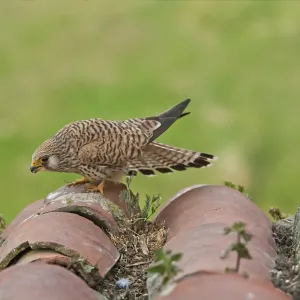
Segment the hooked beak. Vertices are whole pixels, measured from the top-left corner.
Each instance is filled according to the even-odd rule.
[[[31,164],[30,169],[31,172],[33,173],[37,173],[42,166],[38,165],[34,160]]]

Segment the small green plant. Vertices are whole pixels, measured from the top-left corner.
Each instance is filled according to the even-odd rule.
[[[237,257],[236,264],[234,268],[226,268],[225,271],[228,272],[233,272],[237,273],[239,272],[240,264],[242,259],[252,259],[252,258],[249,251],[247,247],[248,242],[251,240],[252,236],[249,232],[246,231],[246,225],[242,222],[236,222],[230,227],[228,227],[224,228],[224,234],[227,235],[231,233],[236,233],[237,238],[236,242],[229,245],[228,249],[226,249],[221,257],[223,259],[224,259],[228,256],[230,252],[235,252],[237,253]],[[247,278],[247,274],[243,274],[246,276]]]
[[[3,215],[0,214],[0,234],[6,227],[6,222],[3,216]]]
[[[6,227],[6,222],[2,214],[0,214],[0,246],[3,244],[5,240],[3,239],[2,234],[3,231]]]
[[[160,207],[162,198],[161,197],[160,195],[154,195],[151,197],[148,195],[146,195],[145,205],[144,206],[141,213],[141,217],[145,219],[149,219],[152,215],[154,215],[158,208]]]
[[[242,193],[248,198],[251,200],[252,200],[252,199],[248,193],[247,192],[245,187],[241,185],[237,185],[230,181],[224,181],[224,185],[228,187],[232,188]]]
[[[130,187],[132,181],[132,177],[127,177],[126,180],[126,189],[122,191],[120,195],[121,199],[125,202],[130,211],[131,216],[134,216],[134,212],[141,209],[140,208],[139,203],[140,197],[138,192],[135,196],[132,192]],[[148,220],[157,210],[160,207],[162,198],[159,194],[158,195],[154,195],[151,197],[147,194],[146,197],[145,204],[140,213],[140,218]]]
[[[281,212],[282,211],[278,208],[271,207],[269,210],[269,214],[272,216],[275,221],[277,221],[287,218],[287,215]]]
[[[160,275],[162,279],[162,286],[164,286],[172,280],[181,270],[177,267],[175,263],[181,259],[182,255],[182,253],[180,253],[172,254],[171,250],[167,250],[160,249],[156,250],[155,255],[154,264],[148,268],[148,273],[156,273]]]
[[[132,180],[132,176],[130,176],[126,178],[126,189],[122,191],[121,191],[120,195],[121,199],[125,202],[129,210],[130,215],[133,217],[136,210],[139,209],[139,196],[138,192],[136,195],[133,194],[130,187],[131,185]]]

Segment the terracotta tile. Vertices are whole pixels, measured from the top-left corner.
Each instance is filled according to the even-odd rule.
[[[242,260],[240,271],[245,271],[252,277],[258,278],[262,280],[269,280],[269,270],[272,266],[276,257],[275,246],[272,236],[271,223],[265,214],[251,201],[241,193],[233,189],[223,186],[201,185],[185,190],[184,192],[174,196],[157,215],[156,220],[165,220],[167,226],[170,230],[167,243],[164,248],[170,249],[174,252],[182,252],[183,256],[178,265],[183,271],[180,276],[203,270],[207,270],[223,272],[226,267],[234,267],[236,260],[235,254],[231,254],[227,259],[222,260],[220,256],[229,244],[236,241],[236,236],[232,234],[225,236],[223,234],[224,227],[230,226],[236,221],[242,221],[246,223],[247,229],[254,235],[252,240],[248,243],[248,248],[253,258],[252,260]]]
[[[33,262],[44,262],[50,264],[55,264],[67,267],[69,266],[71,262],[71,258],[60,253],[51,250],[47,250],[40,249],[36,250],[33,250],[29,251],[24,254],[18,259],[15,262],[16,265]]]
[[[126,186],[124,184],[120,183],[116,183],[110,182],[108,181],[105,186],[104,193],[104,197],[119,206],[124,212],[124,213],[128,215],[128,209],[125,202],[121,199],[120,194],[123,190],[126,190]],[[68,187],[66,185],[51,193],[47,195],[45,199],[45,203],[49,203],[64,195],[70,195],[76,193],[86,193],[85,191],[86,187],[90,184],[85,184],[81,185]],[[104,198],[98,193],[93,193],[93,194],[98,196],[100,200],[102,198]]]
[[[23,244],[23,249],[29,249],[27,248],[38,249],[42,248],[55,250],[68,256],[73,256],[77,254],[86,259],[91,266],[97,266],[99,270],[99,274],[103,277],[113,266],[119,258],[119,253],[107,235],[98,227],[88,220],[75,214],[60,212],[52,212],[42,215],[36,216],[25,221],[14,230],[0,249],[0,261],[3,268],[19,253],[15,249]]]
[[[113,215],[116,213],[118,218],[124,215],[123,210],[117,206],[116,206],[120,210],[113,209],[108,203],[109,201],[103,198],[95,193],[72,193],[68,194],[65,194],[57,198],[48,204],[41,206],[37,213],[42,214],[48,213],[53,211],[68,212],[77,214],[88,219],[101,228],[105,230],[116,234],[119,229],[118,225]]]
[[[95,224],[116,234],[118,230],[118,225],[113,215],[108,209],[110,201],[120,208],[120,214],[123,213],[128,216],[128,210],[126,205],[120,197],[120,193],[127,187],[123,184],[117,184],[108,182],[104,191],[105,199],[98,193],[88,193],[84,190],[87,184],[73,187],[67,187],[66,185],[53,192],[48,194],[45,199],[38,200],[30,204],[21,211],[8,225],[2,234],[2,238],[6,239],[15,228],[26,219],[33,217],[37,214],[46,213],[52,211],[62,211],[75,213],[89,219],[95,223]]]
[[[54,300],[58,299],[69,300],[101,300],[100,295],[87,286],[85,282],[71,272],[61,267],[44,264],[25,264],[7,268],[0,273],[0,299],[5,300],[42,300]]]
[[[31,216],[37,213],[37,212],[43,204],[43,199],[42,199],[31,203],[27,206],[10,222],[2,233],[1,235],[3,239],[6,239],[10,234],[18,225]]]
[[[239,275],[233,274],[220,274],[214,273],[200,272],[189,276],[188,276],[179,281],[173,290],[167,296],[158,296],[154,297],[154,300],[181,300],[185,299],[192,300],[197,300],[201,299],[206,300],[289,300],[291,298],[279,290],[275,288],[270,284],[254,280],[246,279]]]

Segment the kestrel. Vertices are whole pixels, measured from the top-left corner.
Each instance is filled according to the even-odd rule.
[[[183,112],[190,102],[190,98],[182,102],[165,112],[154,117],[134,118],[121,121],[105,120],[98,118],[76,121],[68,124],[62,128],[54,135],[41,144],[33,154],[30,169],[33,174],[43,170],[44,171],[75,173],[84,177],[71,183],[69,186],[90,182],[89,190],[98,191],[102,194],[105,180],[120,182],[124,176],[135,176],[138,172],[148,176],[155,175],[155,171],[162,173],[170,173],[174,170],[183,171],[189,168],[199,168],[209,166],[217,157],[211,154],[203,153],[167,145],[154,141],[161,135],[178,119],[189,114]],[[99,185],[95,183],[101,181]]]

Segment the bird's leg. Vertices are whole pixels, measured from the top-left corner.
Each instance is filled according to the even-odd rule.
[[[100,192],[101,195],[104,195],[104,184],[105,180],[103,179],[99,185],[96,185],[90,186],[86,189],[91,192]]]
[[[90,182],[84,177],[81,178],[76,180],[66,185],[69,187],[79,185]]]

